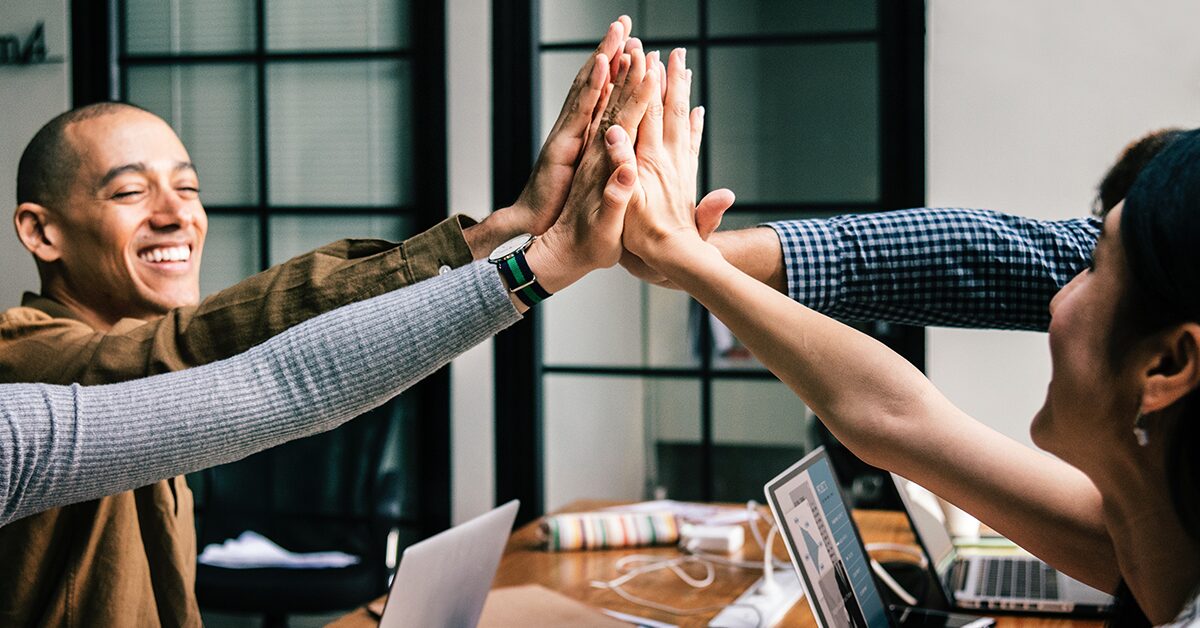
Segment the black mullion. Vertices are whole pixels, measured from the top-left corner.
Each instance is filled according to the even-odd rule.
[[[115,0],[96,2],[92,0],[72,0],[70,4],[71,78],[71,92],[72,106],[77,107],[112,99],[112,91],[119,78],[114,74],[118,71],[111,62],[116,32],[114,26]],[[103,24],[107,28],[94,28],[95,24]]]
[[[265,0],[256,0],[255,7],[256,16],[255,33],[255,45],[258,56],[255,69],[256,77],[256,109],[258,168],[259,271],[266,270],[270,265],[270,243],[268,230],[267,199],[268,189],[267,176],[266,69],[261,57],[265,47]],[[274,481],[276,457],[272,456],[265,465],[266,486],[276,486]],[[266,512],[268,520],[274,518],[276,514],[274,491],[268,491]]]
[[[703,43],[713,47],[759,45],[780,45],[876,42],[881,36],[881,30],[870,30],[835,32],[821,32],[773,35],[748,35],[709,37],[702,23],[700,37],[694,38],[685,37],[677,38],[642,39],[645,49],[687,46]],[[596,47],[595,41],[565,41],[538,44],[539,51],[590,51]]]
[[[701,398],[700,403],[701,438],[700,455],[701,500],[710,502],[715,494],[716,472],[714,467],[713,382],[712,330],[708,309],[700,307],[699,335],[701,366],[700,389]],[[700,101],[706,104],[710,101],[710,86],[712,82],[710,74],[708,33],[709,29],[708,0],[700,0],[698,5],[700,36],[698,43],[700,76],[702,77],[700,88]],[[708,150],[703,150],[701,157],[702,180],[707,185],[711,180],[711,162],[708,156]]]
[[[808,203],[804,202],[789,203],[785,202],[739,202],[727,211],[727,215],[754,213],[805,214],[834,216],[851,212],[864,212],[875,211],[886,206],[883,198],[877,201],[858,201],[841,203],[831,202]]]
[[[635,377],[652,379],[691,378],[697,379],[705,375],[705,371],[698,367],[639,367],[572,365],[547,365],[542,367],[542,373],[550,375],[582,375],[602,377]],[[778,380],[775,375],[764,368],[728,369],[713,368],[707,373],[715,380]]]
[[[925,12],[923,3],[879,2],[879,14],[882,36],[878,49],[880,108],[880,193],[883,209],[922,206],[925,202],[924,44]],[[878,326],[877,337],[923,371],[925,367],[925,331],[923,327],[903,325]]]
[[[445,70],[445,2],[414,2],[410,31],[419,54],[414,60],[413,83],[407,91],[413,119],[422,121],[415,127],[414,154],[419,155],[413,175],[416,185],[416,228],[423,230],[443,220],[447,214],[446,91]],[[417,413],[416,438],[419,450],[415,452],[419,467],[425,471],[416,484],[422,535],[432,535],[449,527],[452,519],[452,476],[450,392],[450,369],[447,365],[426,378],[415,387]]]
[[[379,59],[384,60],[414,58],[419,54],[409,49],[384,49],[382,50],[308,51],[271,52],[264,50],[249,52],[167,54],[140,54],[130,55],[122,53],[121,61],[128,65],[179,65],[225,63],[245,63],[259,60],[297,62],[317,61],[321,62],[336,61],[355,61]]]
[[[118,23],[119,29],[112,34],[117,40],[118,59],[123,59],[127,48],[125,31],[127,23],[127,5],[126,0],[116,0],[118,8],[119,16]],[[123,102],[128,102],[128,70],[124,63],[118,61],[117,66],[118,80],[119,84],[116,89],[118,99]]]
[[[427,221],[434,214],[414,205],[402,205],[389,207],[355,206],[344,207],[324,206],[268,206],[271,216],[287,215],[292,216],[331,215],[370,216],[404,216],[416,218],[417,229],[427,228]],[[206,212],[210,214],[245,215],[260,212],[260,204],[250,205],[206,205]]]
[[[269,189],[268,176],[269,168],[268,163],[267,102],[265,45],[266,33],[266,15],[265,0],[256,0],[255,54],[252,59],[255,64],[256,86],[256,110],[258,169],[258,198],[257,211],[259,231],[259,270],[266,270],[270,265],[269,207],[268,200]]]
[[[544,512],[544,502],[541,433],[541,407],[542,381],[537,307],[526,313],[524,319],[496,336],[494,341],[495,437],[495,493],[497,504],[517,497],[522,501],[517,523],[527,522]],[[493,53],[493,84],[506,88],[494,90],[492,111],[493,157],[493,198],[499,205],[518,198],[535,157],[537,102],[534,80],[537,60],[534,32],[536,0],[495,0],[492,11]]]
[[[124,39],[125,11],[123,0],[108,0],[108,15],[107,28],[109,35],[108,55],[106,59],[109,82],[107,99],[112,100],[123,100],[122,92],[124,82],[124,70],[119,61],[120,55],[124,54],[126,48]]]

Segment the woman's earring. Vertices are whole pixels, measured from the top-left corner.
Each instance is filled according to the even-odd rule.
[[[1149,436],[1145,424],[1145,415],[1139,412],[1135,418],[1133,430],[1138,445],[1145,448],[1149,443]]]

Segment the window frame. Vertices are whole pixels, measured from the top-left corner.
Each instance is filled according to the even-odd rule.
[[[319,215],[396,216],[408,218],[416,234],[430,228],[447,218],[448,208],[445,53],[445,3],[411,0],[408,18],[411,35],[406,46],[392,49],[316,50],[273,52],[266,50],[266,0],[255,0],[256,26],[254,50],[236,53],[128,54],[125,44],[126,0],[108,0],[102,3],[71,0],[74,107],[106,100],[127,101],[127,71],[132,66],[175,66],[206,63],[254,64],[257,82],[258,170],[257,204],[205,206],[211,216],[255,216],[258,226],[258,271],[271,266],[270,217]],[[413,127],[413,179],[412,202],[404,205],[380,206],[282,206],[269,203],[266,71],[269,63],[283,61],[291,63],[376,60],[404,59],[411,63],[413,80],[410,92]],[[444,367],[406,392],[417,415],[417,441],[406,453],[417,457],[416,466],[424,472],[412,480],[419,512],[411,523],[422,538],[448,528],[451,522],[451,452],[449,367]]]
[[[739,203],[730,212],[815,217],[923,206],[925,202],[925,3],[877,1],[877,27],[868,30],[775,35],[709,36],[709,0],[697,0],[699,33],[695,38],[642,38],[647,50],[689,46],[689,56],[701,77],[699,103],[710,102],[709,57],[713,47],[868,42],[877,43],[879,88],[879,197],[877,203]],[[717,482],[713,459],[714,446],[713,386],[716,381],[735,380],[768,381],[777,379],[767,370],[729,369],[715,367],[709,316],[701,315],[697,340],[702,350],[698,367],[607,366],[542,363],[540,314],[531,311],[523,322],[501,336],[496,343],[496,500],[522,499],[521,521],[527,521],[544,511],[542,399],[545,375],[583,375],[600,377],[687,378],[700,381],[700,457],[701,499],[712,500]],[[496,84],[509,86],[506,91],[496,90],[493,119],[505,121],[494,128],[495,199],[516,198],[535,157],[538,143],[539,71],[540,53],[548,51],[591,51],[595,41],[539,42],[538,0],[495,0],[493,14],[493,67]],[[924,371],[925,364],[925,333],[922,327],[868,323],[867,330]],[[712,161],[706,144],[702,147],[700,185],[708,190]]]

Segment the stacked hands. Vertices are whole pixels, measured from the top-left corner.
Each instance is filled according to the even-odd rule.
[[[707,239],[735,198],[730,190],[716,190],[696,204],[696,182],[704,120],[703,107],[690,108],[691,72],[686,66],[684,48],[672,50],[665,65],[657,51],[646,53],[638,38],[629,38],[632,23],[626,15],[610,25],[604,38],[577,74],[560,113],[543,146],[529,181],[515,205],[495,212],[488,220],[498,227],[496,238],[523,232],[541,236],[525,254],[543,287],[553,294],[591,271],[621,262],[634,276],[661,284],[667,266],[697,252]]]

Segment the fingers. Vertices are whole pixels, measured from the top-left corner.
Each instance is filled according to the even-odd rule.
[[[664,101],[665,108],[663,126],[664,142],[673,146],[683,145],[690,146],[691,142],[690,102],[691,82],[690,73],[686,66],[686,49],[676,48],[670,53],[666,70],[666,93]]]
[[[606,151],[615,174],[623,168],[628,168],[636,171],[636,157],[631,139],[621,126],[613,126],[606,131],[605,136]],[[627,184],[632,185],[633,181],[629,180]]]
[[[705,118],[705,108],[701,106],[692,110],[690,117],[690,141],[689,146],[691,161],[691,177],[694,182],[697,178],[697,173],[699,165],[699,158]]]
[[[569,118],[564,124],[564,130],[574,135],[588,128],[598,103],[603,96],[608,86],[608,74],[609,64],[608,57],[602,53],[595,55],[592,69],[585,87],[581,90],[570,114]]]
[[[605,141],[609,158],[614,167],[614,171],[607,181],[603,194],[600,211],[603,217],[614,220],[623,213],[633,193],[637,177],[636,159],[632,143],[627,133],[619,126],[613,126],[605,132]]]
[[[705,117],[705,109],[702,105],[691,110],[690,121],[690,150],[695,155],[699,155],[703,133]]]
[[[563,132],[575,137],[582,137],[587,129],[604,86],[608,83],[611,66],[620,54],[628,33],[626,24],[619,20],[610,24],[608,30],[593,54],[588,59],[579,70],[565,99],[552,133]]]
[[[647,63],[654,69],[648,73],[644,81],[641,91],[648,100],[645,113],[638,130],[639,150],[656,151],[663,146],[663,122],[664,111],[661,88],[661,73],[658,60],[659,54],[656,50],[647,55]]]
[[[708,193],[697,205],[695,218],[697,229],[701,237],[706,240],[719,227],[724,213],[735,203],[735,197],[732,191],[726,188],[722,188]]]
[[[615,86],[599,128],[601,133],[615,124],[622,126],[631,135],[631,141],[635,141],[637,126],[644,112],[649,99],[644,90],[647,62],[639,40],[633,38],[627,42],[626,51],[630,58],[629,67],[620,83]]]
[[[593,56],[600,54],[605,55],[607,59],[612,59],[620,50],[629,36],[631,26],[628,22],[628,16],[622,16],[618,20],[610,23],[609,27],[601,41],[597,47]],[[621,18],[625,18],[623,22]]]
[[[620,45],[616,51],[602,50],[608,54],[611,59],[611,63],[610,76],[617,77],[619,69],[618,64],[623,55],[620,54],[629,38],[632,31],[632,25],[630,17],[626,15],[621,15],[617,21],[622,25],[623,33],[623,38],[620,42]]]
[[[616,105],[623,105],[644,78],[647,70],[646,56],[641,41],[636,38],[631,38],[626,44],[626,52],[630,57],[630,66],[619,84],[619,90],[622,96],[621,100]]]
[[[614,86],[610,83],[603,88],[600,99],[596,105],[584,142],[585,147],[589,146],[598,131],[602,118],[602,112],[606,110]]]

